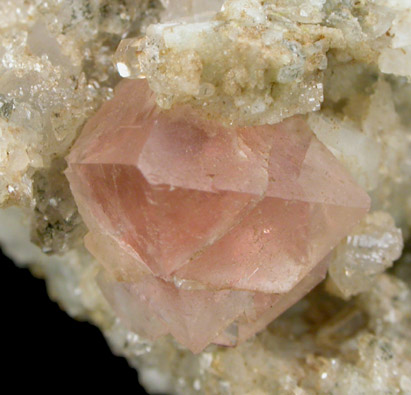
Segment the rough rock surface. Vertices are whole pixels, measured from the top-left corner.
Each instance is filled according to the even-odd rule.
[[[303,114],[319,110],[324,98],[324,79],[330,55],[340,64],[357,62],[369,67],[379,66],[382,72],[402,76],[409,76],[410,46],[407,29],[409,15],[401,11],[408,6],[406,1],[398,2],[394,8],[387,1],[341,1],[271,0],[267,1],[251,0],[226,0],[220,13],[207,21],[187,23],[166,23],[153,25],[148,28],[144,37],[126,40],[119,49],[116,59],[117,68],[124,77],[135,78],[147,78],[151,87],[157,94],[157,103],[164,108],[170,108],[177,103],[188,103],[201,108],[213,118],[219,118],[224,122],[246,124],[276,123],[294,114]]]

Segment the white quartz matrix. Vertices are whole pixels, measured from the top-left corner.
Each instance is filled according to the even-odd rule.
[[[411,218],[411,0],[173,0],[0,0],[0,240],[3,250],[19,264],[27,267],[46,280],[50,296],[75,318],[98,324],[115,353],[126,357],[139,372],[142,382],[151,393],[260,395],[267,394],[411,394],[411,254],[407,245]],[[334,250],[327,280],[261,333],[235,349],[211,346],[196,356],[167,337],[151,343],[124,328],[102,296],[95,281],[99,266],[84,248],[83,237],[86,231],[63,173],[66,157],[86,120],[110,97],[121,77],[147,79],[162,109],[184,102],[202,110],[204,115],[228,125],[273,124],[295,114],[302,114],[318,138],[329,148],[372,198],[372,208],[365,220]]]

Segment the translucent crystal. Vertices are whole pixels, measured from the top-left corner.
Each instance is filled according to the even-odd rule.
[[[129,39],[122,40],[116,52],[114,59],[114,63],[120,75],[125,78],[145,78],[141,68],[140,61],[138,57],[142,50],[144,45],[144,38],[139,39],[141,40]]]
[[[33,176],[33,193],[35,200],[34,217],[32,221],[31,237],[32,241],[40,247],[44,253],[51,254],[60,254],[66,252],[74,247],[85,234],[85,228],[77,209],[77,207],[71,195],[67,180],[63,173],[65,166],[64,161],[53,161],[53,170],[39,171]]]
[[[307,292],[324,276],[326,264],[319,264],[369,209],[369,199],[328,151],[314,136],[302,119],[292,118],[278,125],[241,129],[225,128],[216,122],[204,119],[189,106],[162,113],[156,106],[154,98],[145,81],[126,81],[118,86],[114,100],[106,103],[97,115],[89,121],[68,158],[69,168],[67,175],[82,216],[90,230],[85,243],[114,279],[103,282],[109,299],[126,316],[124,304],[148,317],[151,311],[167,324],[154,323],[158,329],[166,327],[178,340],[194,351],[199,351],[212,341],[231,343],[221,332],[234,321],[238,321],[238,340],[242,341],[263,327]],[[140,332],[150,333],[143,320],[133,327]],[[119,306],[116,301],[127,296],[131,299]],[[205,312],[206,306],[214,318],[212,323]],[[194,326],[185,321],[192,316]],[[116,279],[121,285],[111,285]]]
[[[411,86],[409,78],[410,0],[299,0],[231,1],[231,12],[214,16],[220,5],[210,0],[192,1],[201,13],[186,14],[190,1],[132,0],[0,0],[0,240],[3,253],[45,280],[50,297],[73,318],[90,321],[101,329],[114,353],[126,357],[130,366],[139,370],[139,379],[149,393],[176,394],[373,394],[410,393],[411,366],[411,252],[407,244],[402,258],[386,273],[377,273],[389,263],[375,258],[370,249],[349,244],[349,256],[362,256],[361,264],[349,268],[351,272],[366,265],[372,281],[363,283],[362,292],[346,301],[329,295],[329,287],[320,286],[271,324],[266,330],[234,348],[211,346],[197,356],[166,335],[153,342],[128,329],[141,323],[136,315],[122,314],[121,306],[143,310],[118,282],[109,283],[119,295],[120,308],[116,312],[108,305],[97,284],[96,275],[101,265],[85,250],[77,223],[76,207],[62,175],[60,166],[85,122],[112,93],[120,78],[112,60],[120,39],[145,35],[149,24],[171,23],[175,26],[163,34],[161,28],[150,29],[143,59],[147,79],[157,94],[157,101],[166,109],[187,101],[212,119],[219,117],[227,123],[252,125],[276,122],[296,112],[318,110],[307,115],[310,128],[363,188],[371,193],[373,210],[384,211],[395,219],[395,227],[389,219],[364,228],[364,221],[354,233],[361,240],[376,240],[378,256],[392,257],[401,241],[397,231],[401,226],[405,242],[409,238],[411,219],[411,110]],[[216,344],[235,345],[242,326],[237,320],[213,340]],[[181,290],[205,289],[199,282],[172,277],[172,283]],[[299,43],[303,50],[290,51],[291,58],[282,59],[281,43]],[[114,248],[102,249],[110,262],[127,258]],[[384,233],[392,235],[389,253],[378,244]],[[269,305],[275,297],[258,298],[258,306]],[[278,307],[260,318],[270,321]],[[21,352],[20,339],[9,338],[16,348]],[[338,265],[346,266],[346,259],[337,259]],[[344,296],[334,284],[332,292]],[[261,24],[261,4],[266,20]],[[135,261],[130,259],[130,269],[135,268]],[[293,78],[303,79],[294,86]],[[193,26],[193,21],[207,24]],[[29,240],[34,240],[47,254]]]
[[[363,221],[335,251],[335,258],[333,259],[329,269],[330,277],[340,293],[345,297],[354,295],[369,289],[375,281],[376,276],[392,266],[393,262],[398,259],[401,255],[403,244],[401,230],[395,227],[394,221],[389,214],[382,212],[373,212],[365,217]]]
[[[162,22],[183,20],[186,21],[198,21],[210,19],[212,17],[220,10],[225,0],[206,0],[208,1],[200,0],[159,0],[163,3],[164,10],[161,15]]]

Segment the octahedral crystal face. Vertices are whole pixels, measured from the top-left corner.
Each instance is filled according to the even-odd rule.
[[[81,214],[89,229],[85,244],[106,269],[99,279],[102,290],[121,318],[139,333],[151,338],[170,333],[180,342],[197,353],[210,343],[232,345],[242,341],[263,328],[273,319],[304,295],[324,277],[327,266],[325,257],[364,215],[369,207],[369,197],[355,183],[334,157],[315,137],[302,118],[294,117],[276,125],[247,128],[226,128],[216,122],[204,119],[187,105],[165,112],[159,110],[145,81],[123,81],[117,88],[114,99],[106,103],[88,123],[69,156],[67,175]]]

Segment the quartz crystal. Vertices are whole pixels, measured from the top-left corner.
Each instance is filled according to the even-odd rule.
[[[154,97],[145,81],[124,81],[117,87],[114,99],[106,104],[87,124],[68,158],[69,167],[67,174],[80,212],[90,231],[85,244],[109,272],[101,282],[103,290],[115,308],[125,315],[150,317],[132,328],[152,339],[169,332],[182,343],[197,353],[211,342],[236,343],[245,339],[264,326],[318,283],[325,273],[324,258],[365,214],[369,207],[369,198],[326,148],[317,140],[302,118],[293,117],[277,125],[245,128],[225,128],[217,122],[201,118],[200,114],[187,106],[164,112],[156,106]],[[222,332],[234,322],[236,332],[230,336]]]
[[[359,293],[363,290],[369,288],[375,281],[376,276],[392,266],[392,263],[398,259],[401,255],[402,249],[402,239],[401,230],[395,227],[393,219],[391,216],[384,212],[375,211],[365,217],[359,226],[354,229],[346,240],[338,246],[334,252],[335,256],[329,268],[330,278],[330,287],[334,284],[337,292],[341,293],[346,298]]]

